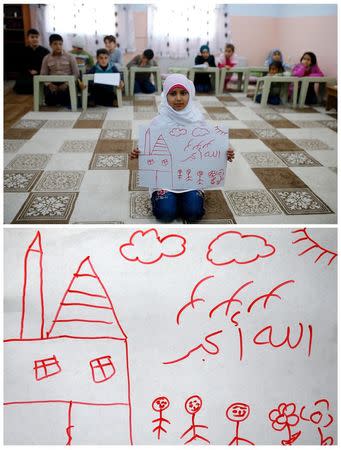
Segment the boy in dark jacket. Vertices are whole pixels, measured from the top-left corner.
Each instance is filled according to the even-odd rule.
[[[17,94],[26,94],[28,95],[33,94],[33,76],[39,74],[40,72],[43,59],[49,52],[49,50],[39,44],[39,40],[40,34],[36,29],[29,29],[27,32],[27,37],[28,45],[23,50],[22,55],[20,55],[21,61],[21,69],[20,74],[15,84],[14,89]]]
[[[89,102],[90,106],[100,105],[107,106],[113,106],[113,103],[116,98],[114,93],[113,86],[109,85],[102,84],[90,82],[89,85],[90,94],[90,98]],[[108,50],[103,48],[96,51],[97,62],[91,69],[88,73],[90,74],[103,73],[119,73],[115,65],[112,65],[109,61],[110,56]],[[122,88],[125,86],[121,79],[119,87]]]

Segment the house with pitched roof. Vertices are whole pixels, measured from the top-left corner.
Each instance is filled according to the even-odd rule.
[[[51,325],[45,322],[43,251],[40,232],[38,232],[25,253],[20,331],[18,336],[4,341],[5,374],[4,379],[4,426],[5,444],[133,444],[127,336],[120,323],[109,295],[93,266],[89,256],[83,259],[71,277]]]

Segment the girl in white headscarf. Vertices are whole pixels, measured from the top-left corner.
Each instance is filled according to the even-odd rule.
[[[205,121],[202,113],[194,103],[195,92],[194,83],[181,74],[172,74],[167,77],[164,83],[159,110],[159,115],[152,120],[150,126],[157,127],[166,127],[182,125],[187,126],[196,123],[203,125]],[[180,216],[186,222],[195,222],[201,219],[205,212],[204,207],[204,193],[200,190],[170,190],[158,189],[151,192],[151,197],[153,213],[158,220],[169,223]],[[234,151],[228,148],[227,155],[228,161],[232,162],[234,158]],[[137,158],[139,153],[139,149],[134,149],[131,153],[131,159]]]

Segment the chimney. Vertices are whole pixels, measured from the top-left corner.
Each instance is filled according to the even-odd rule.
[[[43,286],[43,265],[42,263],[43,255],[40,232],[38,231],[28,248],[25,254],[24,261],[24,279],[22,295],[22,312],[20,330],[20,339],[27,339],[44,338],[44,309]]]

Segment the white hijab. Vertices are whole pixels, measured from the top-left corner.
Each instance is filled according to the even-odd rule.
[[[191,81],[185,76],[181,74],[172,74],[165,79],[161,96],[161,102],[159,108],[159,115],[154,118],[151,124],[153,126],[171,126],[175,124],[180,125],[188,125],[194,122],[204,122],[204,117],[200,110],[196,106],[193,100],[195,96],[195,88],[193,82]],[[176,111],[168,104],[167,95],[174,85],[181,85],[189,92],[189,101],[186,107],[180,111]]]

